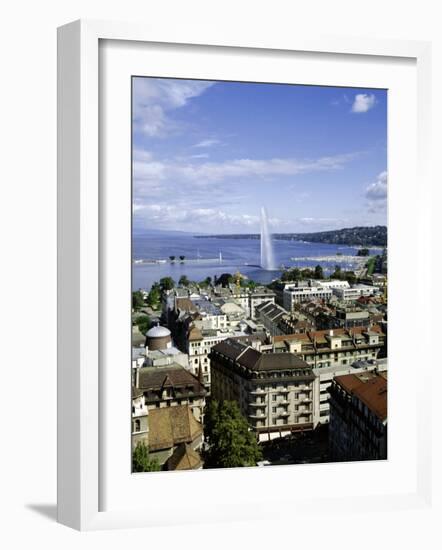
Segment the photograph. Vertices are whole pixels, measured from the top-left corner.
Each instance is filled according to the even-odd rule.
[[[387,460],[388,211],[387,120],[389,90],[285,83],[198,80],[133,75],[131,85],[132,230],[131,357],[129,381],[131,385],[131,473]]]

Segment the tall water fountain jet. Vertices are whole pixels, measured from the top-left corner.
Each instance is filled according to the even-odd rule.
[[[274,257],[273,245],[272,238],[268,225],[268,221],[267,212],[264,206],[261,209],[261,260],[260,264],[263,269],[268,270],[275,270],[276,268]]]

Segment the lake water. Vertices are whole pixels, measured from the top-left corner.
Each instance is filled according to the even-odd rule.
[[[177,282],[182,275],[186,275],[190,280],[201,281],[208,276],[213,278],[224,273],[234,273],[238,271],[255,281],[261,283],[269,283],[280,275],[281,271],[266,271],[260,268],[260,239],[236,239],[196,238],[190,235],[171,236],[155,235],[133,237],[133,259],[154,260],[164,259],[167,263],[155,264],[134,263],[132,272],[133,288],[149,289],[153,283],[165,276],[170,276]],[[346,246],[283,240],[273,240],[276,264],[280,267],[313,267],[320,263],[326,273],[332,272],[337,264],[344,269],[357,269],[356,262],[343,261],[336,253],[340,253],[344,256],[355,256],[358,248]],[[334,256],[329,262],[315,260],[315,257]],[[312,258],[309,260],[292,261],[293,257],[300,258]],[[179,259],[180,254],[186,257],[183,264]],[[177,257],[174,264],[169,259],[173,255]],[[379,250],[371,249],[370,254],[378,254]],[[222,261],[218,260],[221,252]]]

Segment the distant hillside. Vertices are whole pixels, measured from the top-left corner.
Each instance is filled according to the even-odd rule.
[[[374,226],[372,227],[357,227],[312,233],[277,233],[273,234],[273,238],[279,240],[294,240],[332,244],[363,246],[374,246],[387,247],[387,226]],[[221,234],[215,235],[196,236],[196,238],[204,238],[259,239],[259,234]]]

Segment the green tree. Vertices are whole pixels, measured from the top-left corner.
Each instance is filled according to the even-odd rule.
[[[317,265],[314,270],[314,275],[315,279],[322,279],[324,278],[324,274],[323,269],[321,265]]]
[[[132,453],[132,472],[145,472],[160,471],[161,467],[157,459],[156,458],[152,459],[149,455],[148,448],[144,442],[138,442],[135,448]]]
[[[281,280],[284,281],[293,281],[300,280],[302,276],[300,269],[296,267],[294,267],[283,272],[281,276]]]
[[[181,262],[184,262],[185,258],[185,256],[184,255],[180,255],[179,257]]]
[[[147,304],[154,309],[157,309],[160,303],[160,297],[161,299],[160,291],[160,287],[157,282],[153,284],[147,298]]]
[[[371,256],[368,260],[366,264],[367,271],[367,275],[370,276],[372,275],[375,269],[376,265],[376,261],[378,257],[379,256]]]
[[[167,276],[160,279],[160,283],[159,281],[161,291],[163,291],[172,290],[175,286],[175,282],[171,277]]]
[[[185,287],[189,286],[190,282],[187,276],[186,275],[182,275],[179,280],[178,284]]]
[[[205,420],[205,434],[209,447],[205,454],[205,468],[220,468],[254,466],[262,457],[262,452],[256,440],[255,434],[250,430],[246,419],[242,416],[236,401],[225,401],[221,403],[212,400],[208,408]]]
[[[148,315],[140,315],[135,319],[135,323],[138,327],[139,331],[143,334],[145,334],[149,328],[151,324],[151,321]]]
[[[132,307],[134,310],[138,310],[145,305],[144,300],[143,293],[139,290],[132,292]]]
[[[315,272],[313,270],[309,268],[306,268],[301,271],[301,277],[305,279],[309,279],[314,277],[315,276]]]
[[[229,284],[233,282],[233,276],[229,273],[223,273],[217,280],[216,282],[218,285],[222,285],[223,287],[227,287]]]
[[[172,256],[169,256],[170,261],[173,262],[174,262],[176,257],[174,255],[170,255]]]
[[[369,256],[370,251],[369,250],[368,248],[362,248],[358,250],[357,255],[358,256]]]
[[[210,286],[212,282],[212,278],[209,276],[203,280],[198,283],[199,286],[203,288],[205,288]]]
[[[331,276],[331,278],[336,279],[341,279],[342,277],[342,271],[340,266],[339,265],[335,265],[335,270]]]
[[[352,271],[345,271],[344,274],[344,279],[348,281],[348,283],[352,285],[356,283],[357,282],[357,278],[354,272]]]

